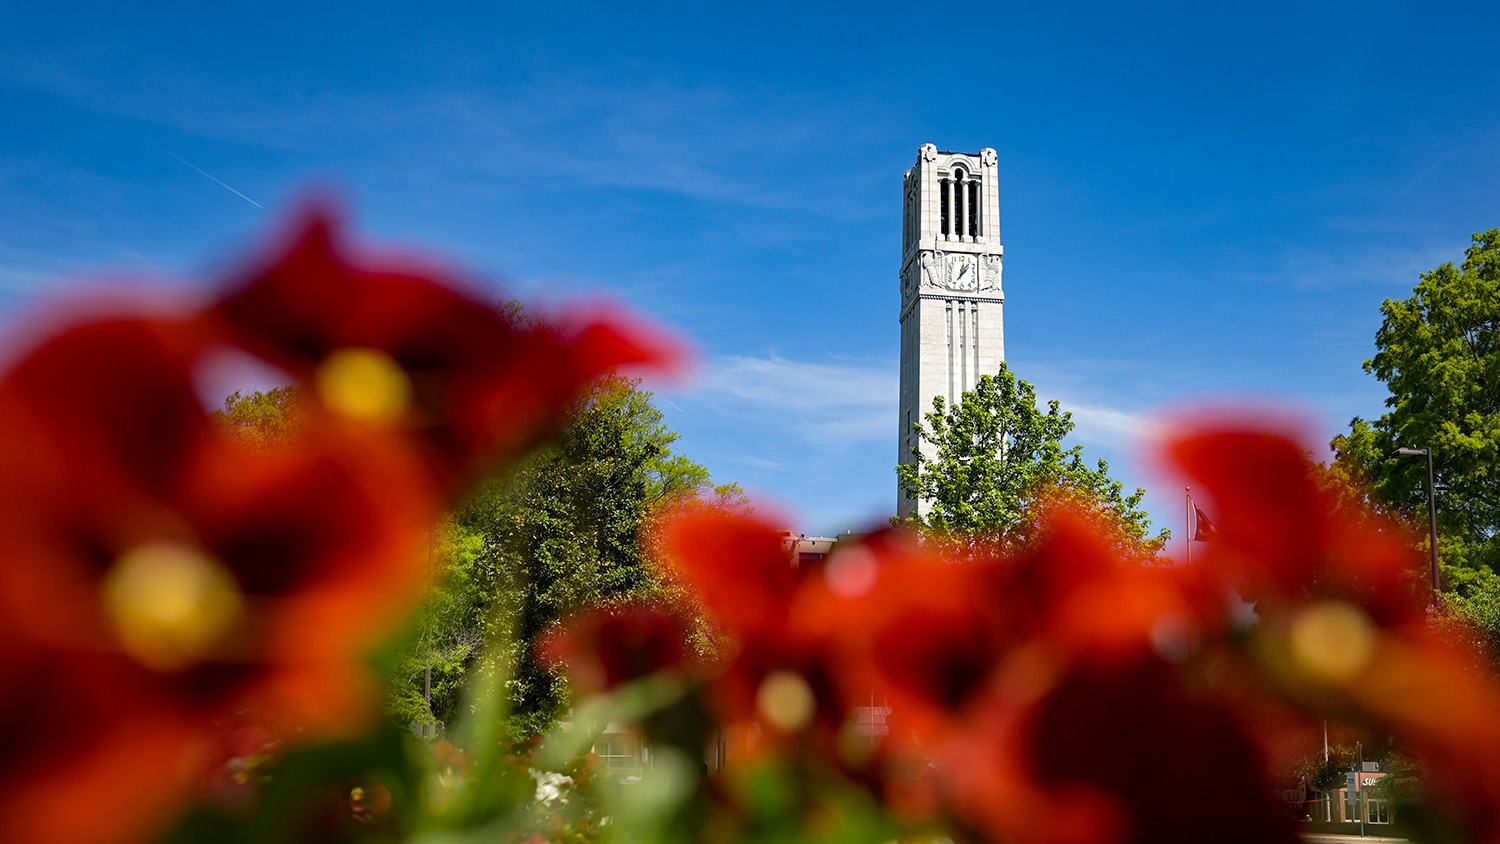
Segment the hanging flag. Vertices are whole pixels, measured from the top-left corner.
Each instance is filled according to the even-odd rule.
[[[1216,528],[1197,505],[1193,504],[1195,528],[1192,538],[1195,541],[1212,541],[1216,535]]]

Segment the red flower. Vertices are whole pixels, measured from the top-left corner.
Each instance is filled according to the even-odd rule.
[[[323,441],[316,435],[295,447],[267,454],[240,446],[212,429],[192,390],[191,371],[204,340],[189,326],[121,320],[79,327],[42,345],[0,382],[0,422],[7,448],[0,460],[0,623],[7,631],[8,661],[32,668],[24,681],[10,683],[3,702],[8,714],[48,737],[47,743],[11,743],[0,773],[0,823],[23,824],[28,840],[127,840],[189,786],[218,720],[247,715],[279,730],[299,725],[315,733],[357,729],[369,715],[372,685],[359,660],[419,583],[414,541],[433,516],[425,479],[402,453],[352,436]],[[71,802],[90,811],[38,813],[36,806]]]
[[[678,616],[654,606],[635,605],[597,609],[586,612],[566,622],[562,629],[546,637],[538,647],[540,663],[549,668],[565,667],[576,690],[587,693],[597,693],[611,690],[624,683],[662,672],[678,670],[690,663],[691,655],[688,645],[690,630]]]
[[[676,514],[663,528],[663,548],[668,564],[732,640],[718,673],[706,684],[703,694],[722,725],[735,735],[756,733],[752,725],[767,729],[773,741],[815,729],[827,746],[843,723],[844,714],[826,644],[809,628],[795,624],[792,613],[799,588],[814,572],[796,569],[778,531],[762,518],[705,509]]]
[[[201,720],[182,720],[179,701],[145,678],[138,667],[109,654],[63,653],[35,648],[6,632],[4,643],[4,675],[0,679],[0,716],[14,726],[0,753],[0,840],[44,844],[111,844],[141,840],[162,824],[194,788],[214,749]]]
[[[712,510],[689,510],[677,515],[664,526],[663,553],[676,576],[700,599],[705,609],[734,636],[747,638],[760,636],[773,637],[784,631],[799,574],[777,528],[764,519]]]
[[[316,219],[288,256],[252,277],[210,313],[185,322],[124,318],[82,325],[44,342],[0,379],[0,714],[29,731],[0,752],[0,839],[42,842],[126,842],[149,833],[224,752],[221,727],[249,723],[313,738],[363,728],[378,699],[363,658],[420,590],[419,543],[435,519],[436,504],[489,461],[513,456],[562,424],[579,389],[620,363],[665,361],[666,356],[605,322],[570,330],[508,319],[417,274],[353,267],[331,251],[330,223]],[[256,450],[214,428],[194,393],[194,376],[211,352],[236,344],[285,368],[315,390],[323,405],[295,442],[274,450]]]
[[[364,266],[340,250],[337,223],[327,214],[315,213],[284,255],[248,276],[215,311],[236,341],[313,388],[323,407],[338,417],[411,432],[443,489],[451,492],[556,431],[566,419],[572,402],[589,383],[625,364],[665,366],[675,357],[657,338],[629,328],[621,318],[581,325],[554,325],[513,315],[463,296],[428,273],[412,269]]]
[[[1122,559],[1115,530],[1085,503],[1060,496],[1039,513],[1035,542],[1008,558],[969,554],[960,562],[891,532],[837,551],[823,566],[797,569],[771,524],[712,512],[683,515],[666,526],[663,545],[674,568],[735,641],[719,673],[704,681],[702,693],[729,734],[761,729],[787,770],[809,771],[841,766],[884,787],[887,805],[920,814],[946,808],[969,830],[1016,842],[1292,841],[1294,831],[1268,796],[1265,754],[1322,708],[1395,733],[1426,760],[1428,774],[1471,831],[1495,840],[1500,810],[1499,686],[1470,670],[1474,657],[1426,630],[1409,579],[1412,554],[1403,534],[1352,505],[1353,497],[1325,485],[1308,459],[1288,440],[1253,431],[1207,429],[1178,441],[1171,450],[1216,504],[1219,533],[1200,566],[1158,569]],[[854,765],[836,734],[870,697],[891,706],[892,735],[866,752],[880,764]],[[1235,614],[1231,586],[1258,600],[1254,625]],[[657,665],[647,636],[630,675]]]
[[[1500,683],[1472,667],[1486,660],[1428,626],[1422,604],[1427,590],[1411,535],[1360,507],[1358,495],[1319,481],[1318,470],[1292,442],[1271,434],[1209,424],[1170,445],[1168,455],[1195,478],[1218,504],[1218,533],[1200,567],[1205,577],[1216,577],[1257,601],[1258,622],[1236,685],[1240,690],[1255,683],[1302,707],[1331,711],[1391,733],[1422,762],[1433,805],[1442,808],[1476,840],[1500,840],[1500,728],[1493,717],[1500,708]]]
[[[1217,532],[1203,559],[1203,568],[1234,585],[1246,600],[1284,606],[1316,599],[1338,599],[1358,605],[1382,623],[1421,621],[1425,614],[1412,585],[1417,562],[1408,534],[1355,506],[1355,495],[1318,480],[1317,467],[1296,444],[1273,433],[1208,423],[1176,439],[1168,447],[1168,460],[1186,472],[1217,505]]]
[[[1155,649],[1167,625],[1195,634],[1207,623],[1202,609],[1175,573],[1120,560],[1109,528],[1090,509],[1075,509],[1075,502],[1059,498],[1038,514],[1040,539],[1031,549],[1010,559],[969,555],[962,562],[943,559],[940,546],[922,547],[896,533],[875,534],[858,546],[839,549],[828,562],[824,578],[800,591],[792,628],[813,629],[826,646],[850,699],[885,698],[892,708],[891,723],[930,742],[954,730],[966,730],[970,707],[989,705],[989,684],[1015,681],[1017,673],[1032,676],[1044,689],[1050,669],[1086,654],[1093,658],[1126,658]]]
[[[991,671],[1019,640],[1011,598],[1002,587],[1001,563],[992,559],[953,564],[895,531],[873,535],[857,546],[837,549],[818,577],[805,579],[794,603],[790,628],[807,641],[819,644],[825,662],[832,667],[845,697],[851,701],[874,701],[892,708],[891,722],[899,733],[930,739],[944,732],[961,711],[978,697]]]
[[[1297,841],[1293,829],[1271,801],[1256,742],[1228,708],[1188,683],[1170,663],[1148,653],[1104,661],[1082,658],[1057,668],[1056,678],[1039,696],[1027,698],[1000,684],[960,741],[957,735],[937,751],[949,770],[951,798],[960,815],[999,839],[1020,842],[1070,841],[1109,844],[1219,840],[1251,842]]]
[[[1024,842],[1192,842],[1223,835],[1222,811],[1234,814],[1236,841],[1294,841],[1293,832],[1269,800],[1257,740],[1237,712],[1203,686],[1197,642],[1214,628],[1214,610],[1199,603],[1197,591],[1175,570],[1144,567],[1120,559],[1107,522],[1063,499],[1041,514],[1037,543],[1016,559],[993,566],[986,595],[1004,596],[996,612],[1013,615],[1005,641],[964,707],[953,710],[928,749],[947,770],[949,796],[961,816],[1000,839]],[[1223,775],[1205,779],[1203,771],[1222,767]]]

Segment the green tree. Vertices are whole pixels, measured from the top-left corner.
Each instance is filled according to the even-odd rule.
[[[1332,440],[1338,468],[1350,477],[1367,481],[1372,503],[1407,515],[1425,526],[1427,510],[1426,461],[1392,459],[1397,448],[1432,448],[1437,486],[1437,514],[1440,556],[1455,569],[1500,568],[1500,400],[1500,229],[1474,235],[1461,268],[1449,263],[1423,274],[1409,299],[1386,300],[1381,307],[1383,322],[1375,337],[1377,352],[1363,367],[1388,386],[1387,412],[1375,420],[1352,419],[1349,432]],[[1461,585],[1480,582],[1474,578],[1449,579]]]
[[[417,671],[434,664],[443,679],[434,685],[433,714],[444,721],[453,713],[466,675],[484,659],[499,659],[506,677],[513,735],[542,733],[560,713],[566,700],[559,680],[534,662],[535,643],[560,621],[585,607],[657,597],[670,600],[644,560],[638,538],[654,510],[676,500],[695,497],[734,501],[744,498],[735,485],[712,487],[705,467],[671,450],[678,437],[636,381],[609,378],[595,385],[557,441],[528,458],[512,475],[486,483],[452,517],[445,542],[452,551],[451,571],[431,611],[445,614],[418,660],[407,663],[406,681],[415,684]],[[479,642],[490,646],[482,655]]]
[[[1500,576],[1489,568],[1445,567],[1444,578],[1448,589],[1440,597],[1440,611],[1433,620],[1443,634],[1468,646],[1470,652],[1476,655],[1475,671],[1500,678]]]
[[[494,580],[481,563],[483,536],[462,526],[454,514],[449,514],[434,528],[429,540],[432,581],[406,639],[387,658],[385,668],[390,677],[387,707],[395,723],[432,725],[449,720],[458,712],[473,666],[483,657],[489,642],[503,640],[509,629],[489,612],[488,584]]]
[[[264,392],[253,392],[246,394],[238,390],[225,399],[223,409],[213,412],[211,419],[214,424],[241,441],[260,447],[273,448],[284,446],[296,437],[302,423],[304,413],[301,390],[294,386],[285,386]]]
[[[388,703],[393,719],[399,724],[446,722],[456,716],[468,682],[476,668],[489,668],[506,676],[513,735],[543,732],[562,709],[564,688],[532,659],[536,640],[562,619],[586,606],[653,597],[679,603],[650,573],[637,538],[656,509],[678,500],[700,498],[708,507],[744,506],[744,495],[736,485],[711,486],[707,468],[671,450],[678,437],[636,380],[602,379],[578,400],[572,419],[553,443],[535,452],[508,474],[481,484],[465,503],[435,525],[430,540],[434,581],[405,642],[387,657],[392,680]],[[263,447],[274,448],[294,440],[304,419],[302,391],[290,386],[262,393],[233,394],[213,419],[224,431]]]
[[[1153,558],[1171,536],[1168,530],[1151,536],[1149,517],[1139,506],[1146,492],[1141,488],[1126,496],[1123,485],[1109,478],[1107,462],[1099,460],[1093,468],[1084,462],[1081,445],[1064,448],[1061,441],[1075,428],[1070,414],[1061,410],[1058,401],[1049,402],[1045,413],[1038,408],[1034,386],[1014,375],[1004,363],[995,376],[986,375],[951,408],[938,396],[923,423],[913,424],[919,444],[911,449],[915,460],[897,467],[900,486],[907,495],[931,503],[927,514],[914,514],[907,523],[927,534],[970,545],[998,543],[1008,547],[1026,544],[1033,527],[1028,515],[1040,497],[1064,490],[1089,502],[1118,527],[1122,550],[1135,559]],[[932,456],[925,455],[921,443],[931,444]]]

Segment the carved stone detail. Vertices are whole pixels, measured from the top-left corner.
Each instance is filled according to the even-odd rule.
[[[940,281],[943,277],[943,252],[934,253],[929,251],[923,251],[920,256],[920,287],[925,288],[938,288],[942,286]]]
[[[958,291],[997,291],[1001,290],[1002,258],[997,254],[946,253],[942,251],[921,250],[900,279],[903,300],[912,293],[923,290]]]
[[[981,159],[984,166],[994,166],[997,162],[997,154],[995,150],[991,148],[984,148],[981,152]]]
[[[997,290],[1001,289],[1002,259],[999,254],[988,254],[981,257],[981,268],[979,290]]]
[[[928,162],[934,161],[937,156],[937,150],[934,144],[928,143],[920,146],[920,155],[922,160]]]

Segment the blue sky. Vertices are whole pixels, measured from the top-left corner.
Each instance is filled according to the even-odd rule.
[[[1180,528],[1180,486],[1151,474],[1142,441],[1172,409],[1206,396],[1298,408],[1311,445],[1324,443],[1354,416],[1381,413],[1384,387],[1363,373],[1384,298],[1406,295],[1422,270],[1460,259],[1472,233],[1500,225],[1500,52],[1492,48],[1493,9],[1410,3],[1138,4],[639,4],[287,5],[259,2],[173,8],[118,4],[0,12],[0,308],[11,315],[83,283],[134,277],[203,285],[258,242],[313,184],[338,190],[365,238],[443,254],[496,294],[557,303],[607,294],[676,329],[699,350],[693,380],[655,386],[684,452],[788,511],[796,529],[824,533],[871,525],[894,510],[900,179],[926,140],[945,150],[999,150],[1008,358],[1017,373],[1076,414],[1076,440],[1129,485],[1145,484],[1159,525]]]

